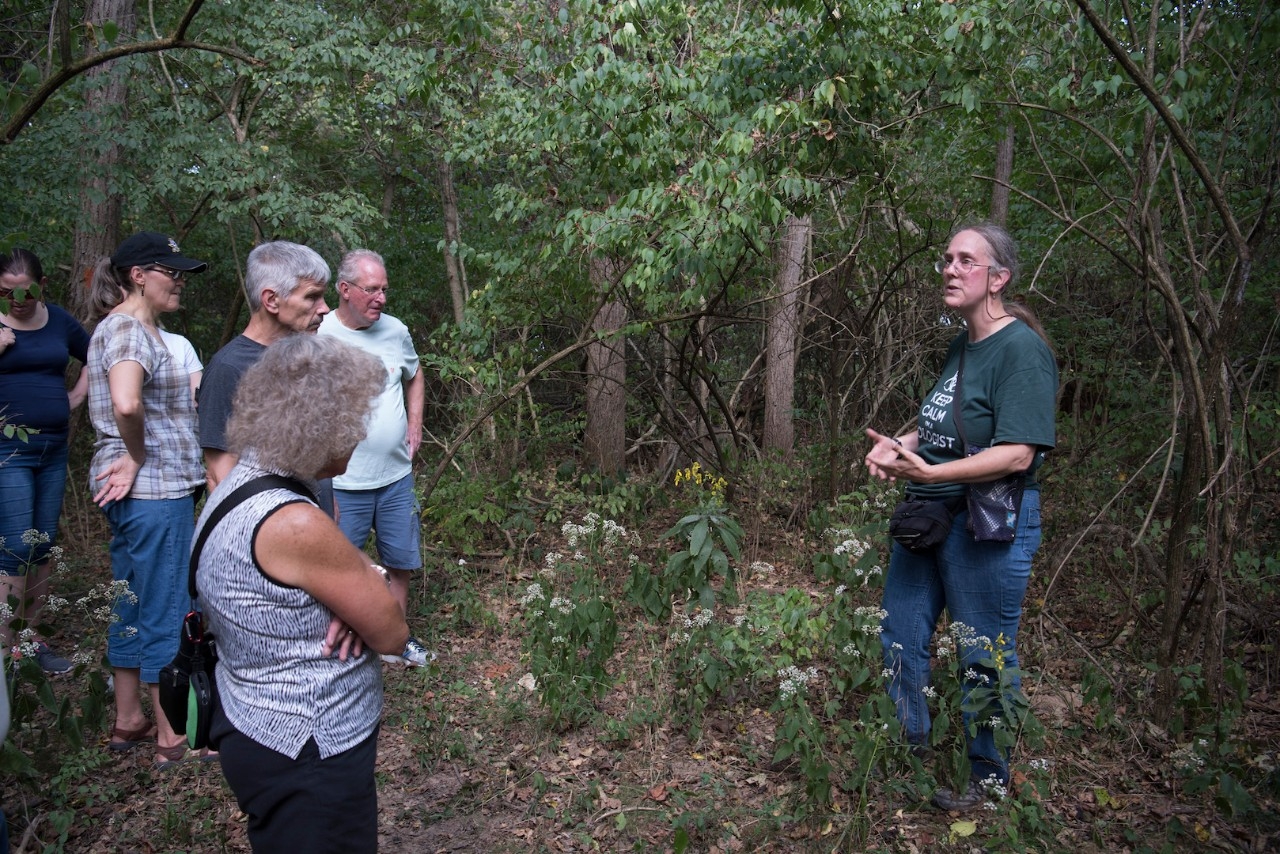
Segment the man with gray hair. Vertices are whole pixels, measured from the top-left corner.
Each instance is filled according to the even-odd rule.
[[[378,357],[386,369],[386,379],[370,415],[368,435],[356,448],[345,473],[334,478],[335,499],[339,510],[339,527],[356,548],[363,548],[371,532],[375,533],[377,554],[387,571],[391,592],[407,615],[410,576],[422,567],[419,512],[411,463],[421,442],[424,399],[424,375],[409,331],[404,323],[384,312],[388,294],[388,280],[383,257],[365,248],[346,253],[338,268],[338,308],[323,319],[319,332]],[[383,656],[384,661],[424,667],[434,656],[412,635],[400,656]]]
[[[328,265],[318,253],[303,245],[282,241],[262,243],[251,251],[247,262],[246,293],[251,315],[244,332],[219,350],[208,363],[198,394],[199,437],[205,455],[207,484],[210,493],[235,465],[237,456],[229,452],[225,433],[236,389],[244,372],[261,358],[268,345],[291,334],[316,332],[328,310],[324,296],[331,273]],[[332,496],[330,492],[327,510],[332,516]]]

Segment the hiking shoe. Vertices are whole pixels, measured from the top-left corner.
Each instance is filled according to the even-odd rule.
[[[989,802],[990,798],[986,787],[983,782],[976,779],[971,779],[967,787],[958,792],[948,787],[941,788],[936,791],[931,800],[932,805],[945,811],[956,812],[967,812],[983,806]]]
[[[423,667],[428,665],[437,658],[437,654],[429,650],[415,637],[410,636],[403,653],[399,655],[382,655],[383,661],[394,664],[400,664],[410,667]]]
[[[35,657],[38,663],[46,674],[56,675],[66,673],[72,669],[72,662],[58,655],[51,650],[47,643],[42,641],[37,644]]]

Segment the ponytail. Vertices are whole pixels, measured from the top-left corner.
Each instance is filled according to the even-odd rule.
[[[102,257],[92,269],[89,285],[88,307],[92,318],[98,320],[109,313],[122,302],[126,295],[134,289],[124,270],[113,267],[109,257]]]

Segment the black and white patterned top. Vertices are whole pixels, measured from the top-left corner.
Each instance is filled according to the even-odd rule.
[[[201,605],[218,646],[217,685],[225,716],[237,730],[262,745],[295,759],[308,740],[314,737],[322,759],[354,747],[370,735],[379,721],[383,700],[381,668],[376,654],[367,649],[360,658],[322,657],[321,646],[333,613],[302,589],[279,584],[264,574],[254,557],[253,543],[263,522],[279,508],[305,499],[285,489],[270,489],[254,495],[227,514],[207,538],[197,570],[197,586]],[[252,451],[247,451],[207,502],[195,529],[198,537],[212,509],[242,484],[265,473],[288,474],[259,467]]]

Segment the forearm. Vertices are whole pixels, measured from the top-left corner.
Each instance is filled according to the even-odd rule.
[[[224,451],[205,447],[204,452],[206,464],[206,478],[208,491],[212,492],[234,467],[238,459],[237,455]]]
[[[84,403],[87,396],[89,374],[86,366],[82,365],[76,381],[73,386],[68,392],[68,400],[70,409],[74,410]]]
[[[146,461],[145,438],[145,423],[141,408],[125,410],[113,405],[115,420],[123,443],[130,458],[139,466],[143,465]]]
[[[1022,444],[1000,444],[968,457],[927,467],[919,476],[910,478],[921,483],[980,483],[993,481],[1011,474],[1026,472],[1034,460],[1035,446]]]
[[[406,398],[405,403],[409,430],[416,434],[421,432],[423,422],[425,391],[425,383],[423,372],[420,368],[413,378],[406,386]]]

